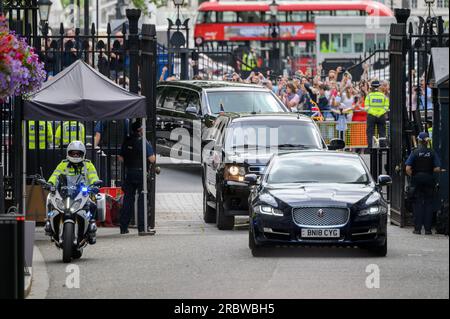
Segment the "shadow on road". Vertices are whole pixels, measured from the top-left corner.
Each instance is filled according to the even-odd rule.
[[[316,247],[306,246],[291,246],[283,246],[281,247],[267,247],[261,250],[260,256],[254,258],[278,258],[282,257],[299,258],[369,258],[378,258],[373,255],[367,250],[358,248],[346,247],[340,247],[320,246]]]

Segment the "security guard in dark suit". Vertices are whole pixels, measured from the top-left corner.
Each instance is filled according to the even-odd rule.
[[[123,207],[120,218],[120,230],[121,234],[125,234],[129,233],[128,228],[134,209],[135,192],[139,191],[138,210],[138,230],[140,234],[145,232],[144,225],[144,200],[142,192],[143,188],[143,165],[142,160],[143,156],[142,139],[143,130],[141,126],[141,122],[136,122],[131,125],[132,134],[129,137],[125,138],[120,151],[119,160],[124,161],[125,171],[125,180],[122,189],[124,193]],[[155,163],[156,159],[153,149],[147,141],[146,152],[147,159],[151,163]]]
[[[429,148],[429,136],[427,132],[422,132],[418,135],[419,147],[411,153],[406,162],[406,171],[407,175],[411,176],[411,184],[414,190],[414,196],[413,211],[415,228],[413,232],[415,234],[421,234],[422,225],[424,226],[426,235],[431,235],[433,231],[431,231],[433,215],[433,194],[435,190],[436,184],[434,173],[439,173],[441,170],[441,165],[439,157],[433,150]]]

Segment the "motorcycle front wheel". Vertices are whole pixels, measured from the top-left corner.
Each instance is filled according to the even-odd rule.
[[[71,262],[72,258],[72,254],[74,238],[74,224],[69,222],[64,224],[63,233],[63,263],[67,263]]]

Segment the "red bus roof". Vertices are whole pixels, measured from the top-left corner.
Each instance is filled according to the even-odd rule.
[[[310,11],[355,10],[367,11],[369,14],[377,16],[393,16],[392,11],[386,6],[380,2],[364,0],[356,1],[316,1],[282,2],[277,2],[279,5],[279,11]],[[259,11],[268,12],[270,2],[257,1],[253,2],[223,2],[212,1],[208,2],[205,2],[200,5],[198,11]]]

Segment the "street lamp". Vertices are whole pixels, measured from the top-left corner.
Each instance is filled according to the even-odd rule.
[[[189,19],[185,19],[183,23],[180,18],[180,7],[184,4],[184,0],[173,0],[174,5],[177,7],[177,17],[175,23],[170,19],[168,17],[168,26],[167,35],[169,54],[169,66],[172,65],[171,57],[170,53],[179,54],[181,61],[181,69],[180,78],[186,80],[188,79],[189,68],[189,59],[188,55],[189,51]],[[183,32],[184,30],[186,34],[186,37]],[[170,31],[174,31],[172,35]]]
[[[428,16],[431,17],[431,8],[435,2],[435,0],[424,0],[426,4],[428,7]]]
[[[273,0],[271,4],[269,5],[269,9],[272,17],[277,16],[278,12],[279,5],[276,2],[276,0]]]
[[[273,69],[273,71],[278,71],[279,67],[279,59],[280,61],[279,50],[277,49],[276,40],[278,36],[279,36],[277,30],[279,28],[279,24],[277,20],[278,10],[279,12],[279,6],[276,2],[276,0],[273,0],[271,4],[269,6],[270,14],[271,14],[269,31],[270,33],[270,37],[272,38],[273,42],[272,61],[271,66]]]
[[[49,0],[39,0],[37,3],[39,10],[39,14],[42,25],[43,24],[47,23],[49,18],[50,10],[53,3]]]

